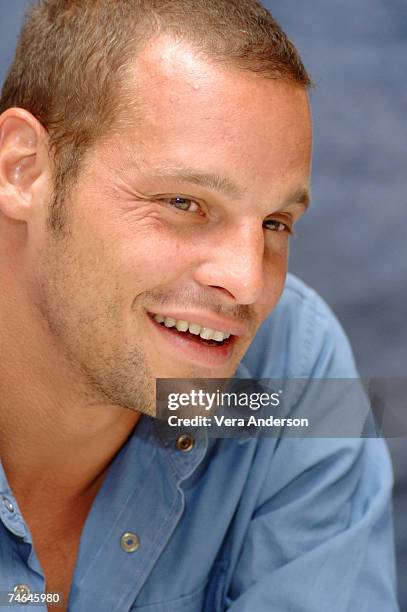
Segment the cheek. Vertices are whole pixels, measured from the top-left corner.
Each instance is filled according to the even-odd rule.
[[[125,277],[130,290],[137,293],[153,289],[159,286],[170,284],[192,268],[195,256],[196,244],[193,233],[168,223],[157,215],[153,214],[137,219],[133,218],[123,229],[123,224],[113,240],[117,243],[111,257],[115,259],[116,274],[121,278]]]
[[[288,261],[289,249],[287,240],[284,245],[280,243],[276,248],[269,250],[265,259],[264,278],[264,289],[260,307],[262,320],[267,317],[274,308],[279,300],[284,289],[288,267]]]

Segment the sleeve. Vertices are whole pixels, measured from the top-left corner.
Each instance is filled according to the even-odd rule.
[[[391,506],[392,470],[386,445],[382,439],[338,438],[286,438],[279,439],[272,453],[267,454],[268,440],[259,441],[254,471],[268,460],[268,468],[253,507],[248,526],[235,559],[229,567],[223,609],[232,612],[392,612],[399,610],[395,593],[395,570]],[[314,296],[312,309],[312,326],[308,315],[305,322],[307,330],[308,376],[329,378],[357,376],[349,343],[339,324],[322,300]],[[261,376],[267,377],[267,360],[263,361]],[[263,334],[264,346],[256,348],[266,354],[267,343]],[[299,359],[304,366],[304,354]]]

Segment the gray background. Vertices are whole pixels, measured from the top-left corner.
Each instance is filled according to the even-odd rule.
[[[405,324],[407,295],[407,0],[300,0],[265,0],[266,5],[296,43],[317,85],[312,97],[315,126],[315,145],[312,210],[299,226],[292,248],[291,269],[320,292],[337,314],[351,339],[361,374],[366,377],[403,377],[407,375],[407,328]],[[397,478],[395,497],[400,599],[403,612],[407,612],[407,581],[404,575],[407,568],[407,439],[389,440]],[[12,58],[17,35],[27,0],[0,0],[0,83]]]
[[[360,372],[365,377],[407,377],[407,175],[407,0],[313,0],[305,3],[300,0],[269,0],[264,2],[296,44],[317,85],[312,97],[315,126],[315,146],[313,184],[313,209],[299,226],[298,239],[293,241],[291,270],[308,282],[325,298],[336,313],[351,339]],[[399,596],[402,612],[407,611],[407,438],[388,439],[394,465],[396,481],[394,497]],[[407,407],[402,384],[395,400],[398,406]]]

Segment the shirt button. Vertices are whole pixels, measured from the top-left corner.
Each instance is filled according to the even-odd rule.
[[[127,532],[122,535],[120,542],[122,550],[129,553],[135,552],[140,547],[140,541],[138,536],[134,533],[130,532]]]
[[[28,597],[31,593],[30,589],[27,585],[23,584],[18,584],[14,586],[13,590],[15,595],[17,595],[21,597]]]
[[[12,503],[7,497],[3,497],[3,503],[5,507],[10,513],[14,513],[15,509],[13,504]]]
[[[183,434],[178,438],[176,442],[176,449],[182,452],[188,452],[192,450],[194,448],[195,442],[194,437],[189,434]]]

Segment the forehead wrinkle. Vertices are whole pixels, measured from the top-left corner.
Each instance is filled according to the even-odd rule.
[[[173,180],[191,184],[222,193],[235,199],[241,199],[246,191],[236,185],[232,180],[225,176],[222,176],[216,173],[211,173],[200,171],[196,169],[184,166],[165,166],[157,169],[152,177],[157,180],[161,179],[168,180]]]

